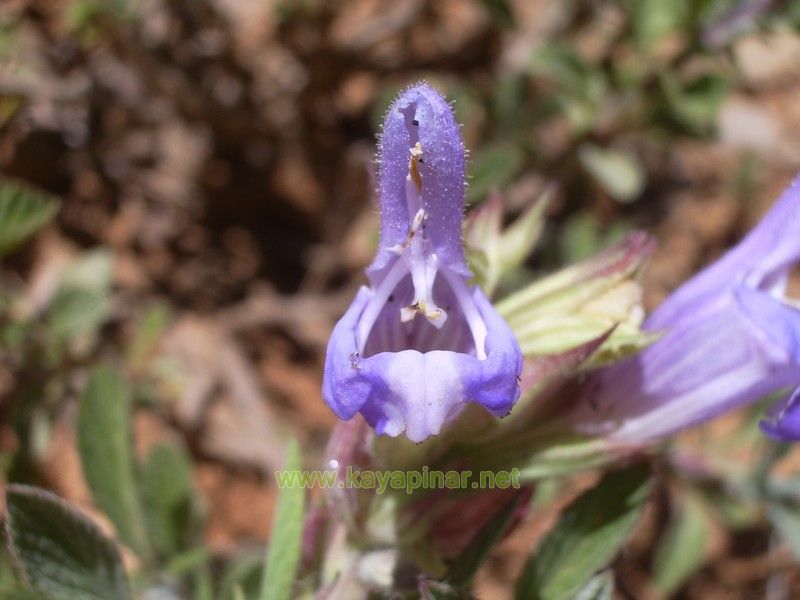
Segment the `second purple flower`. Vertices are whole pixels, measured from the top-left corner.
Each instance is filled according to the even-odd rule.
[[[583,431],[604,435],[614,442],[638,446],[659,440],[680,430],[716,417],[724,412],[800,384],[800,310],[796,301],[787,295],[787,283],[792,268],[800,262],[800,179],[794,181],[765,217],[735,248],[680,287],[646,320],[645,329],[663,332],[663,337],[641,353],[592,376],[587,392],[573,417]],[[784,441],[800,438],[797,393],[771,410],[763,427],[770,436]]]

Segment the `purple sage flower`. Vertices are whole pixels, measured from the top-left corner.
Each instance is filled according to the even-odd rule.
[[[788,273],[800,260],[800,181],[798,177],[764,218],[737,246],[675,291],[646,321],[645,329],[664,332],[663,337],[638,355],[602,371],[590,378],[583,401],[572,416],[580,429],[623,444],[643,445],[714,417],[728,410],[759,399],[768,394],[800,384],[800,304],[786,296]],[[789,402],[768,431],[800,431],[800,419],[794,413],[796,399]]]
[[[387,111],[379,144],[381,240],[375,259],[367,271],[371,287],[362,287],[333,331],[326,354],[322,397],[339,417],[346,420],[360,412],[378,433],[396,436],[404,432],[415,443],[437,434],[469,402],[479,403],[495,416],[505,416],[519,396],[518,378],[522,364],[521,352],[512,332],[481,291],[468,285],[470,273],[465,261],[461,239],[465,177],[465,151],[458,125],[446,100],[427,83],[419,83],[402,92]]]

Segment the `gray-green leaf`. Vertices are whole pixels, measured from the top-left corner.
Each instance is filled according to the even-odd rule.
[[[602,148],[588,143],[581,146],[579,150],[579,158],[583,166],[602,187],[609,194],[615,199],[621,202],[629,202],[634,200],[642,193],[646,180],[645,169],[638,159],[630,153],[608,148]]]
[[[0,178],[0,255],[4,254],[13,249],[52,219],[58,211],[59,204],[56,199],[45,194],[31,190],[20,185]]]
[[[191,464],[184,448],[175,444],[163,443],[153,448],[148,455],[140,479],[141,492],[150,542],[156,551],[162,555],[170,556],[184,548],[190,543],[196,520],[196,505],[191,478]]]
[[[80,402],[77,423],[78,446],[84,476],[92,492],[94,500],[114,524],[122,541],[141,554],[146,554],[147,550],[143,517],[134,479],[134,467],[131,444],[130,417],[130,396],[125,381],[116,369],[106,366],[100,366],[91,373]]]
[[[659,0],[634,0],[629,3],[633,32],[637,42],[641,48],[648,50],[657,42],[670,33],[681,27],[685,20],[687,6],[685,0],[673,0],[666,2]]]
[[[112,256],[105,250],[96,250],[85,253],[65,271],[58,290],[48,309],[48,319],[51,330],[58,338],[65,339],[91,333],[107,319],[110,311],[110,289],[112,273]]]
[[[654,559],[654,579],[659,589],[667,595],[677,590],[689,576],[701,566],[704,560],[710,531],[710,525],[706,511],[698,499],[687,496],[682,499],[666,530],[657,548]]]
[[[155,302],[148,307],[135,325],[134,335],[127,350],[127,358],[133,369],[138,370],[144,367],[154,350],[161,336],[169,323],[170,315],[169,307],[165,303]]]
[[[606,475],[597,486],[586,492],[565,509],[559,521],[542,542],[537,550],[527,561],[516,591],[516,598],[528,600],[542,599],[551,600],[572,599],[595,573],[612,559],[638,519],[644,507],[649,493],[648,470],[643,464],[632,467]]]
[[[295,576],[300,556],[302,531],[304,514],[305,490],[300,486],[282,489],[273,521],[272,532],[266,557],[260,599],[265,600],[290,600],[293,596]],[[300,470],[301,466],[300,450],[296,441],[292,440],[287,448],[286,471]]]
[[[674,119],[691,131],[698,134],[707,133],[714,123],[719,113],[719,109],[727,95],[729,84],[724,78],[714,74],[708,74],[699,76],[687,83],[681,82],[675,74],[669,73],[663,73],[659,78],[669,112]]]
[[[117,548],[92,522],[67,503],[53,494],[33,487],[11,484],[7,491],[7,532],[9,547],[28,582],[55,600],[124,600],[130,597],[127,581]]]

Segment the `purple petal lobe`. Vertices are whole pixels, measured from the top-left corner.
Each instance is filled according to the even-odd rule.
[[[506,416],[520,396],[519,379],[521,374],[523,361],[522,354],[511,329],[495,310],[484,294],[477,287],[473,293],[476,304],[487,325],[486,351],[487,355],[486,360],[474,362],[470,377],[465,380],[466,395],[473,401],[482,405],[495,416]]]
[[[332,332],[328,345],[325,362],[322,393],[324,399],[338,417],[345,420],[352,418],[361,408],[372,390],[370,384],[361,376],[360,357],[356,344],[355,328],[366,304],[372,296],[372,292],[367,287],[362,287],[346,312],[339,321]]]

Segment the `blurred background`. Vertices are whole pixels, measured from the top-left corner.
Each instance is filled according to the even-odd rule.
[[[143,500],[162,535],[155,552],[166,565],[200,551],[175,577],[211,578],[225,598],[225,578],[246,580],[249,556],[260,558],[276,497],[271,472],[281,465],[288,435],[301,439],[307,466],[317,465],[334,417],[320,400],[321,368],[329,330],[352,298],[377,241],[378,216],[373,202],[375,137],[383,112],[398,89],[425,77],[452,99],[469,151],[468,205],[477,205],[491,193],[502,192],[511,214],[520,211],[550,185],[557,190],[545,236],[531,259],[505,287],[591,254],[636,226],[654,231],[661,243],[643,279],[649,308],[753,225],[800,167],[800,2],[772,0],[438,0],[296,0],[4,0],[0,9],[0,168],[4,182],[60,203],[56,217],[29,242],[5,256],[0,269],[0,460],[4,481],[32,482],[55,491],[109,526],[87,486],[76,441],[76,403],[90,370],[111,363],[125,376],[134,407],[130,423]],[[666,477],[630,548],[614,564],[622,597],[643,598],[661,591],[687,598],[783,597],[800,579],[790,545],[777,551],[770,523],[783,523],[800,551],[800,518],[795,491],[779,515],[736,486],[766,464],[793,478],[798,460],[777,455],[755,437],[745,414],[689,434],[678,451],[715,465],[713,486],[702,487],[726,514],[700,515]],[[496,549],[478,578],[482,597],[502,597],[536,539],[581,480],[540,493],[538,517]],[[689,565],[669,563],[664,537],[675,536],[694,553]],[[0,580],[13,578],[4,560]]]

